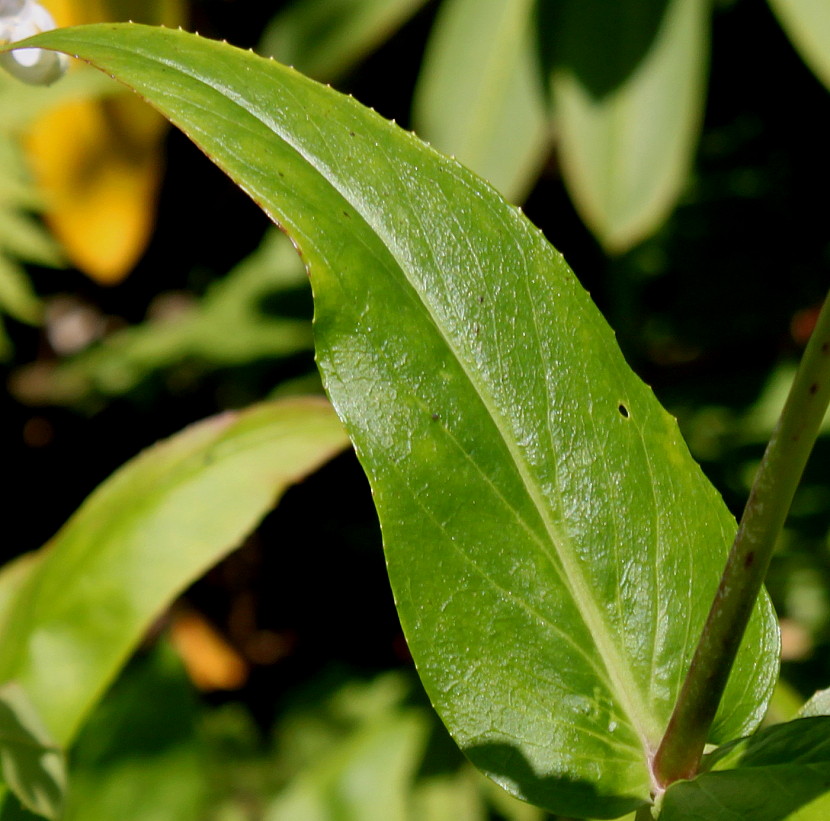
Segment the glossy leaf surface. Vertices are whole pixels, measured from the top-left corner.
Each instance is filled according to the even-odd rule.
[[[551,28],[553,58],[552,90],[560,137],[560,160],[566,184],[584,220],[608,250],[625,251],[657,229],[674,206],[689,171],[702,117],[707,62],[709,4],[700,0],[621,0],[610,5],[602,0],[564,0]]]
[[[374,488],[398,611],[425,687],[458,743],[478,766],[513,792],[562,814],[613,818],[648,800],[651,787],[647,761],[662,733],[718,579],[736,525],[682,443],[675,422],[625,363],[608,327],[560,256],[525,218],[478,178],[352,100],[257,56],[183,33],[132,26],[98,26],[43,35],[37,43],[79,54],[138,90],[179,125],[286,229],[302,250],[313,282],[318,359],[328,391],[347,426]],[[776,672],[777,632],[765,598],[751,624],[713,732],[721,740],[744,734],[760,719]]]
[[[327,402],[312,399],[267,403],[239,413],[228,413],[194,426],[145,452],[122,468],[96,490],[49,545],[45,556],[27,576],[24,585],[6,612],[0,651],[0,680],[19,683],[56,741],[63,746],[72,739],[83,719],[159,611],[185,587],[239,543],[290,484],[299,480],[346,446],[345,434]]]
[[[534,3],[529,0],[447,0],[441,5],[424,59],[414,102],[415,131],[441,151],[455,156],[463,163],[490,182],[510,201],[521,200],[538,172],[550,143],[550,133],[535,39]]]
[[[830,718],[819,717],[801,719],[765,729],[752,736],[721,748],[703,761],[708,771],[692,781],[676,783],[666,792],[660,821],[734,821],[741,819],[756,821],[822,821],[827,818],[830,808]]]
[[[787,34],[805,62],[823,83],[830,89],[830,5],[824,0],[769,0],[770,5]]]

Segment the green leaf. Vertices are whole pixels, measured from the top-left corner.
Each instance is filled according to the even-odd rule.
[[[272,56],[320,80],[332,80],[346,71],[395,32],[413,14],[425,4],[426,0],[295,0],[271,20],[258,47],[261,54]]]
[[[768,0],[782,27],[804,61],[821,81],[830,89],[830,5],[824,0]]]
[[[550,143],[551,134],[547,119],[543,88],[533,29],[534,3],[529,0],[445,0],[440,8],[422,66],[414,103],[415,130],[442,152],[452,155],[490,182],[509,200],[518,201],[524,197],[538,172]]]
[[[35,709],[20,686],[15,683],[9,683],[0,688],[0,767],[4,781],[27,808],[36,813],[51,819],[60,818],[66,785],[65,763],[62,751],[50,737]]]
[[[804,718],[830,715],[830,688],[817,691],[801,708],[798,716]]]
[[[21,685],[55,740],[66,745],[153,619],[184,588],[239,543],[290,484],[298,481],[346,446],[345,434],[328,404],[321,400],[307,399],[269,403],[207,420],[148,450],[124,466],[94,492],[48,546],[46,555],[30,574],[7,613],[0,642],[0,680],[14,680]]]
[[[186,821],[203,819],[208,790],[203,751],[199,748],[197,700],[180,660],[167,643],[160,643],[148,653],[142,653],[128,665],[87,722],[73,747],[69,797],[64,821],[154,821],[165,818]]]
[[[302,264],[287,238],[274,229],[257,250],[210,287],[202,300],[166,321],[145,323],[112,334],[101,343],[64,362],[40,379],[29,381],[35,387],[26,394],[27,401],[63,403],[72,403],[91,394],[118,395],[126,393],[154,372],[170,368],[185,362],[206,368],[235,365],[290,355],[313,347],[310,319],[280,314],[281,305],[295,303],[297,295],[306,296],[308,285]],[[272,309],[265,313],[265,303]]]
[[[181,32],[124,25],[104,25],[52,32],[33,42],[79,54],[140,92],[182,128],[281,224],[302,250],[312,278],[318,360],[328,391],[346,424],[370,479],[383,528],[389,572],[404,630],[428,693],[457,742],[473,762],[516,795],[565,815],[613,817],[650,800],[649,758],[661,737],[718,581],[736,523],[688,453],[675,423],[625,363],[606,323],[559,255],[523,215],[467,170],[351,100],[274,62]],[[772,688],[777,666],[777,629],[766,597],[759,601],[714,728],[714,742],[745,734],[758,723]]]
[[[800,719],[771,727],[719,749],[703,760],[707,771],[692,781],[678,782],[670,787],[665,794],[660,821],[735,821],[740,818],[749,821],[823,821],[830,810],[830,796],[825,795],[830,788],[830,717]]]
[[[560,137],[560,161],[565,182],[582,217],[608,251],[623,252],[656,231],[673,208],[687,179],[702,119],[707,61],[709,3],[704,0],[621,0],[610,5],[602,0],[564,0],[551,34],[554,59],[552,90]]]
[[[416,786],[411,797],[411,809],[409,817],[421,821],[487,821],[488,816],[482,796],[482,777],[470,765],[453,773],[445,773],[431,776],[420,781]],[[532,821],[539,821],[537,811],[527,805],[521,805],[537,815]]]
[[[408,821],[407,805],[411,784],[422,755],[429,723],[422,710],[411,709],[382,715],[371,721],[325,755],[313,766],[299,776],[272,805],[264,815],[267,821]]]
[[[14,610],[14,603],[21,589],[43,559],[45,555],[44,551],[33,551],[17,557],[4,565],[0,566],[0,634],[11,629],[9,619]]]

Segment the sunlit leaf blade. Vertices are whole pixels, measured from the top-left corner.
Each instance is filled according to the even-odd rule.
[[[708,43],[709,3],[698,0],[621,0],[611,4],[598,0],[564,0],[549,34],[553,41],[552,89],[558,126],[560,159],[565,182],[583,219],[609,251],[623,252],[655,231],[670,213],[687,178],[700,127],[704,101]]]
[[[424,59],[414,102],[415,130],[438,149],[452,155],[490,182],[510,201],[522,200],[538,170],[551,141],[533,27],[534,3],[529,0],[448,0],[441,5]]]
[[[64,756],[44,728],[40,718],[22,688],[17,683],[9,683],[0,688],[0,769],[4,781],[27,808],[50,819],[58,819],[61,814],[66,786],[66,780]]]
[[[768,0],[784,30],[804,61],[823,83],[830,89],[830,5],[824,0]]]
[[[760,821],[824,821],[830,811],[830,796],[825,795],[830,788],[830,717],[801,719],[767,728],[750,737],[721,748],[705,759],[704,764],[709,770],[692,781],[676,783],[667,791],[660,816],[661,821],[734,821],[740,819]]]
[[[426,0],[295,0],[277,14],[266,29],[259,47],[260,53],[277,59],[321,80],[332,80],[352,67],[358,61],[392,34],[413,14],[425,4]]]
[[[455,738],[474,763],[515,793],[566,816],[613,817],[648,801],[651,789],[647,760],[661,736],[712,597],[736,523],[692,460],[672,419],[624,362],[611,331],[558,254],[525,218],[478,178],[352,100],[273,62],[192,35],[130,26],[99,26],[48,33],[33,42],[79,54],[135,88],[175,121],[286,229],[302,250],[313,280],[318,359],[328,391],[346,424],[371,481],[383,529],[389,571],[402,623],[426,689]],[[750,626],[713,732],[715,741],[741,736],[759,721],[775,677],[778,645],[774,620],[765,597]]]
[[[159,612],[179,592],[240,542],[289,485],[299,480],[346,446],[345,434],[330,407],[323,400],[308,399],[269,403],[207,420],[150,449],[128,463],[98,488],[48,546],[46,556],[34,569],[6,614],[0,644],[0,681],[14,680],[22,686],[52,736],[61,744],[69,743],[88,711]]]

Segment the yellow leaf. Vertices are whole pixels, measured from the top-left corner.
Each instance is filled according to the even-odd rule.
[[[46,220],[74,265],[102,284],[116,284],[130,272],[146,247],[154,224],[156,200],[163,169],[163,140],[167,127],[162,117],[128,91],[117,91],[109,96],[68,103],[48,112],[33,125],[27,137],[27,150],[34,175],[47,200]],[[158,0],[139,4],[122,0],[45,0],[43,4],[49,9],[59,26],[130,18],[144,22],[179,25],[185,16],[182,0]]]

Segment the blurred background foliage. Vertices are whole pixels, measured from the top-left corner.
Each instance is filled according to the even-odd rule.
[[[44,3],[61,23],[130,19],[186,27],[278,58],[354,96],[466,162],[522,207],[567,258],[612,325],[630,362],[679,420],[692,450],[737,516],[829,281],[830,239],[825,191],[830,180],[830,13],[824,0],[619,0],[271,0],[53,0]],[[35,90],[0,76],[0,354],[7,389],[2,396],[7,560],[43,545],[98,483],[137,451],[197,419],[270,396],[321,392],[312,354],[311,301],[301,264],[290,245],[234,186],[139,101],[95,72],[79,67],[53,88]],[[431,712],[419,687],[394,612],[369,490],[352,455],[346,453],[293,489],[248,540],[169,609],[84,729],[72,755],[69,818],[342,821],[535,821],[545,816],[486,783],[465,764]],[[783,623],[784,677],[769,720],[788,719],[811,692],[830,683],[830,436],[819,442],[770,571],[769,586]]]

